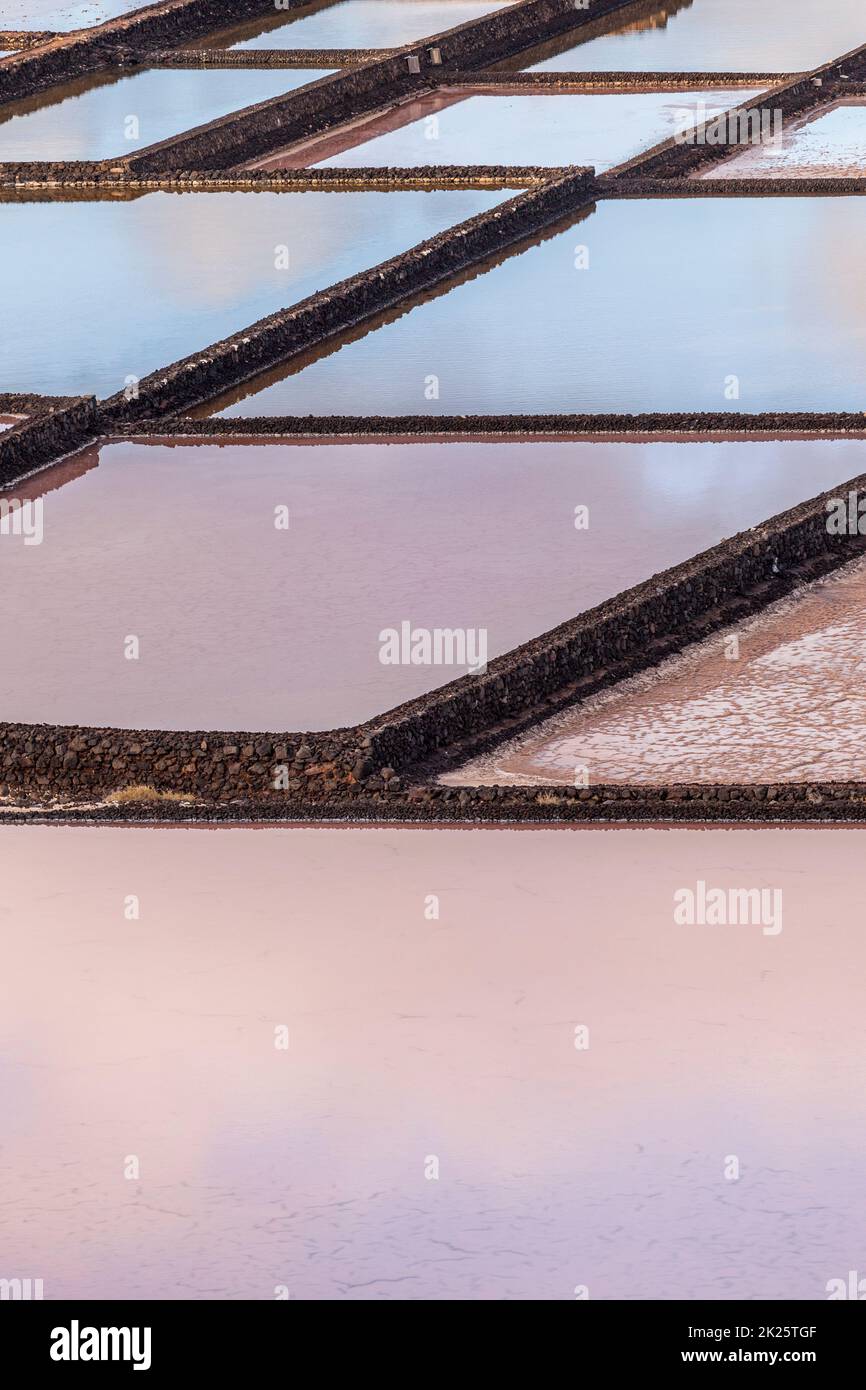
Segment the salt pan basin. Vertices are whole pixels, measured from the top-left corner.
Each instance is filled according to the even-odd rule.
[[[836,106],[808,119],[791,122],[783,126],[778,140],[750,147],[697,176],[705,179],[721,178],[862,177],[866,172],[866,104],[853,102]]]
[[[701,118],[710,119],[758,94],[755,89],[724,92],[685,93],[475,95],[443,107],[436,97],[395,114],[409,122],[318,162],[325,167],[410,167],[426,165],[588,165],[601,172],[694,125],[699,102],[703,103]]]
[[[51,89],[41,96],[0,108],[0,159],[8,161],[51,160],[92,160],[128,156],[145,147],[255,104],[281,95],[328,75],[327,70],[213,70],[153,69],[117,79],[102,76]]]
[[[511,0],[337,0],[331,3],[314,3],[299,8],[294,18],[276,16],[268,21],[260,19],[222,32],[196,44],[244,49],[316,48],[325,49],[378,48],[399,47],[505,8]]]
[[[117,18],[142,7],[137,0],[65,0],[16,0],[0,0],[0,30],[17,31],[37,31],[42,30],[62,33],[103,23],[110,19]]]
[[[17,330],[0,338],[0,389],[107,396],[126,389],[129,377],[141,377],[344,278],[376,264],[503,200],[508,194],[470,191],[399,191],[387,193],[153,193],[126,201],[0,201],[0,235],[5,251],[0,263],[0,298]]]
[[[428,414],[639,411],[861,410],[866,369],[866,273],[860,248],[866,243],[866,200],[855,198],[706,199],[604,200],[565,230],[555,232],[456,283],[354,331],[354,340],[247,384],[210,406],[213,411],[230,415],[327,414]],[[804,247],[809,247],[809,277],[803,278]]]
[[[445,782],[659,783],[696,782],[723,783],[866,780],[866,752],[864,748],[866,651],[866,561],[859,560],[732,628],[538,726],[532,733],[443,778]]]
[[[825,0],[820,6],[810,0],[685,0],[649,0],[626,7],[619,20],[616,15],[587,27],[593,38],[574,44],[564,37],[551,44],[551,55],[532,65],[542,70],[609,71],[672,71],[795,72],[809,70],[842,55],[866,41],[862,0]]]
[[[861,1267],[866,1238],[862,1140],[866,1118],[866,1023],[863,1010],[862,830],[684,830],[157,829],[0,827],[4,1129],[0,1185],[5,1269],[43,1278],[45,1299],[273,1299],[280,1287],[296,1300],[826,1299],[832,1282]],[[683,925],[674,920],[675,894],[700,882],[732,892],[756,887],[782,893],[782,932],[768,937],[759,925]],[[134,893],[140,916],[124,912]]]
[[[866,470],[866,442],[711,443],[483,442],[459,443],[150,445],[125,441],[88,451],[14,489],[19,501],[42,502],[42,542],[28,545],[23,535],[0,536],[0,624],[6,636],[0,674],[0,710],[5,720],[121,727],[282,731],[331,728],[360,722],[466,674],[466,665],[391,664],[387,631],[449,629],[484,633],[488,660],[736,532]],[[125,657],[128,635],[139,638],[139,659]]]

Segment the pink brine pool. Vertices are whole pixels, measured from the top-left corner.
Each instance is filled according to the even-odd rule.
[[[0,538],[0,620],[6,635],[0,677],[0,718],[25,722],[214,730],[318,730],[362,722],[464,674],[467,666],[396,661],[383,632],[458,630],[471,633],[474,652],[484,640],[488,660],[731,535],[865,470],[866,442],[816,441],[709,443],[559,441],[555,443],[466,441],[458,443],[109,444],[36,476],[15,494],[40,506],[41,543],[10,535]]]
[[[0,828],[2,867],[3,1162],[0,1166],[4,1277],[42,1277],[45,1298],[273,1300],[473,1299],[826,1299],[828,1283],[861,1266],[866,1237],[862,1144],[866,1113],[866,1025],[863,1012],[862,832],[858,830],[649,830],[518,831],[302,829],[163,830]],[[770,937],[758,926],[685,926],[675,920],[675,895],[702,882],[722,890],[762,888],[780,896],[782,930]],[[130,893],[138,898],[139,918],[124,915]]]

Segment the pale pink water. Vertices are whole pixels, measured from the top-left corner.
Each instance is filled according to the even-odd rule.
[[[467,831],[296,829],[202,831],[0,828],[3,1047],[0,1277],[42,1277],[47,1297],[272,1299],[279,1284],[300,1299],[565,1299],[584,1284],[592,1298],[823,1298],[827,1282],[861,1266],[866,1239],[862,1146],[866,1109],[866,1022],[863,1015],[862,830],[697,830]],[[716,887],[777,887],[783,892],[783,931],[674,925],[673,894],[701,879]],[[140,920],[125,920],[127,895],[139,896]],[[728,1155],[740,1159],[740,1181],[724,1179]],[[439,895],[439,920],[424,918],[428,895]],[[576,1027],[589,1028],[589,1050],[574,1049]],[[277,1026],[288,1027],[288,1051],[274,1049]],[[130,1156],[139,1160],[139,1179],[123,1178]]]
[[[6,634],[0,676],[0,719],[153,728],[256,730],[320,729],[360,722],[465,673],[465,667],[382,665],[380,632],[401,627],[485,629],[489,659],[720,540],[866,469],[865,441],[678,443],[571,441],[359,444],[177,445],[114,444],[90,451],[14,490],[21,501],[44,493],[44,542],[30,548],[14,537],[0,543],[0,621]],[[589,529],[575,530],[575,507],[589,507]],[[289,507],[289,530],[274,529],[277,507]],[[139,660],[125,658],[127,636],[139,638]]]
[[[659,783],[701,781],[722,783],[866,779],[866,561],[860,560],[771,606],[761,614],[540,725],[529,734],[442,778],[448,783],[527,782],[575,783],[576,768],[586,768],[589,782]]]

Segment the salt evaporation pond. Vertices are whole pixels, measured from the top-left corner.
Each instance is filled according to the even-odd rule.
[[[529,734],[442,778],[448,783],[575,783],[575,769],[585,767],[590,782],[601,783],[866,781],[866,749],[862,738],[866,719],[866,562],[859,560],[734,627],[540,725]]]
[[[337,0],[302,7],[293,19],[283,15],[266,20],[258,19],[211,36],[195,45],[254,49],[309,48],[338,49],[399,47],[508,7],[512,0]]]
[[[524,55],[521,67],[530,64],[538,70],[610,71],[670,71],[793,72],[810,70],[865,43],[863,0],[825,0],[818,6],[811,0],[650,0],[627,7],[618,21],[615,14],[588,27],[595,37],[571,43],[564,37],[551,44],[551,56]]]
[[[278,96],[328,75],[326,70],[166,69],[145,70],[119,79],[107,76],[88,78],[0,109],[0,159],[11,161],[48,160],[91,160],[129,156],[142,148],[257,103]]]
[[[92,449],[14,489],[19,501],[43,499],[43,544],[27,546],[20,537],[0,540],[0,616],[7,637],[0,677],[0,711],[9,720],[131,727],[280,731],[329,728],[361,722],[463,674],[466,668],[382,664],[381,632],[408,622],[416,627],[485,629],[489,660],[649,576],[866,469],[866,441],[802,441],[749,443],[587,442],[328,444],[113,444]],[[140,660],[126,661],[123,642],[130,633],[140,638]],[[276,508],[288,508],[288,529],[275,529]]]
[[[807,118],[784,123],[779,139],[746,147],[735,155],[698,174],[698,178],[709,179],[729,178],[862,177],[866,172],[866,103],[846,102]]]
[[[7,390],[107,396],[125,388],[129,376],[141,377],[236,331],[333,283],[373,265],[505,199],[507,193],[471,191],[392,192],[214,193],[154,193],[128,200],[73,202],[11,200],[0,203],[0,240],[7,249],[0,263],[0,298],[16,331],[0,341],[0,388]]]
[[[77,29],[90,27],[121,16],[142,7],[138,0],[65,0],[15,0],[0,0],[0,30],[19,31],[52,31],[61,33]]]
[[[432,414],[607,411],[670,411],[861,410],[866,372],[866,275],[861,249],[866,241],[866,203],[859,198],[606,200],[563,232],[549,233],[530,248],[416,302],[416,306],[355,330],[354,339],[253,381],[212,403],[211,410],[231,416],[294,414]],[[808,248],[809,276],[804,275],[804,248]]]
[[[333,167],[448,165],[591,165],[601,172],[696,124],[696,104],[705,103],[700,119],[708,119],[742,103],[758,91],[738,90],[725,92],[610,94],[552,94],[474,95],[460,101],[434,96],[398,109],[388,118],[400,126],[358,144],[365,127],[356,127],[342,137],[334,136],[334,143],[352,142],[352,146],[321,160],[311,155],[316,164]],[[279,167],[279,159],[267,160],[268,167]]]
[[[668,830],[170,829],[0,827],[3,866],[4,1151],[0,1179],[6,1267],[40,1273],[46,1299],[254,1299],[329,1300],[444,1299],[826,1299],[830,1279],[847,1279],[866,1246],[861,1144],[866,1118],[866,1031],[862,1003],[862,832],[856,829]],[[753,885],[781,893],[782,931],[770,937],[758,926],[684,926],[674,921],[674,894],[701,881],[729,890]],[[138,1156],[139,1178],[123,1180],[128,1154]],[[139,920],[123,916],[130,892],[139,899]],[[424,906],[435,892],[440,916],[428,921]],[[288,1049],[275,1047],[278,1028],[287,1029]]]

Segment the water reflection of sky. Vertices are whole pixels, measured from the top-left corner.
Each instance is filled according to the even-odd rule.
[[[132,201],[0,202],[0,236],[5,250],[0,265],[0,301],[17,330],[0,341],[0,381],[7,390],[108,395],[122,389],[128,375],[140,376],[241,329],[253,321],[386,258],[504,199],[506,193],[477,191],[402,191],[386,193],[154,193]],[[289,269],[276,268],[280,246],[289,247]]]
[[[827,1281],[857,1267],[866,1238],[862,1177],[866,1040],[862,1007],[861,836],[858,830],[241,830],[192,831],[22,827],[0,829],[3,866],[2,1060],[4,1260],[9,1272],[42,1276],[46,1298],[272,1298],[279,1284],[296,1300],[419,1298],[573,1299],[580,1284],[595,1298],[825,1298]],[[713,887],[773,886],[783,891],[783,932],[770,939],[757,927],[684,927],[673,922],[673,893],[701,879]],[[140,898],[140,920],[123,919],[128,894]],[[138,1156],[140,1179],[124,1181],[124,1159]],[[425,900],[439,896],[439,920],[424,920]],[[288,1051],[273,1047],[278,1024],[289,1028]],[[589,1028],[589,1049],[575,1050],[576,1026]],[[739,1157],[739,1181],[723,1176],[730,1154]],[[424,1179],[430,1156],[438,1159],[439,1180]]]
[[[605,443],[603,442],[148,447],[123,442],[88,454],[88,470],[50,469],[33,480],[31,495],[43,495],[45,541],[40,547],[0,541],[0,618],[8,634],[0,677],[0,706],[8,719],[133,727],[318,729],[358,723],[463,673],[459,669],[381,665],[379,633],[406,620],[420,627],[485,628],[490,659],[709,546],[866,470],[866,443],[858,441],[715,443]],[[141,663],[121,662],[121,639],[128,632],[140,633],[146,652]],[[274,509],[290,508],[290,534],[274,531]],[[589,508],[589,528],[575,529],[577,505]]]
[[[777,72],[809,70],[866,43],[866,13],[860,0],[758,0],[657,0],[627,8],[628,21],[617,29],[615,20],[610,21],[612,32],[574,45],[533,65],[543,70],[609,71],[702,71]]]
[[[859,250],[866,236],[866,207],[860,198],[678,199],[603,201],[588,219],[405,314],[224,410],[227,415],[299,413],[418,413],[707,410],[858,410],[866,371],[866,273]],[[438,399],[428,399],[424,379],[438,376]]]
[[[13,161],[42,160],[86,160],[128,156],[142,148],[248,106],[278,96],[327,75],[325,70],[186,70],[156,69],[113,80],[98,78],[67,88],[54,89],[47,95],[0,110],[0,159]]]
[[[335,49],[398,47],[428,35],[433,35],[506,7],[510,0],[338,0],[307,5],[298,16],[255,20],[216,36],[217,44],[243,49],[314,48]]]
[[[500,96],[478,95],[421,118],[321,162],[336,167],[444,165],[590,165],[602,172],[675,134],[757,95],[757,90],[719,91],[705,92],[577,95],[573,94]]]

